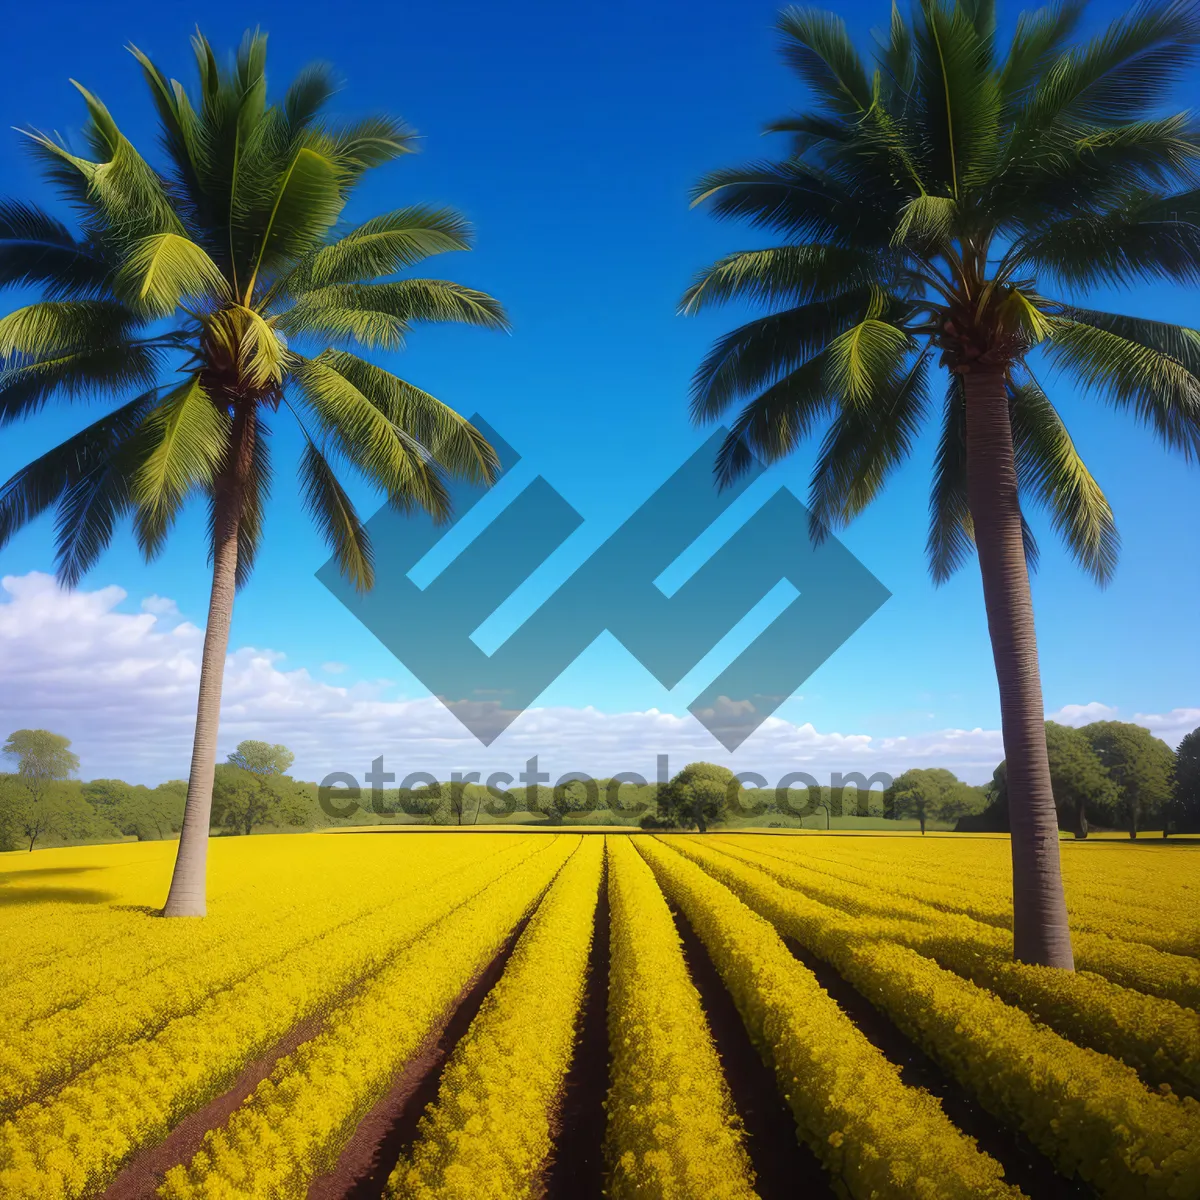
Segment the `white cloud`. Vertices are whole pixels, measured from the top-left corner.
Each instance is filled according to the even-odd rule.
[[[141,609],[145,612],[164,617],[177,617],[181,615],[175,600],[155,594],[151,594],[143,599],[141,603]]]
[[[321,669],[324,673],[337,675],[345,673],[346,669],[346,665],[342,663],[334,661],[322,663]]]
[[[1183,707],[1174,709],[1164,714],[1135,714],[1134,721],[1147,727],[1157,736],[1173,747],[1188,733],[1200,727],[1200,708]]]
[[[336,770],[362,777],[377,756],[398,776],[425,769],[445,778],[451,770],[507,771],[515,777],[535,754],[553,778],[572,769],[599,775],[633,770],[653,779],[658,755],[668,754],[672,772],[696,758],[722,762],[739,771],[757,771],[773,782],[788,771],[806,771],[825,781],[833,771],[895,774],[909,766],[947,766],[974,783],[986,780],[1003,754],[999,731],[948,729],[896,737],[822,731],[772,716],[734,755],[725,754],[696,719],[655,710],[605,714],[593,708],[534,708],[521,715],[491,747],[485,749],[432,696],[406,700],[388,695],[388,681],[338,685],[315,678],[305,668],[290,668],[279,651],[243,646],[227,657],[219,750],[222,756],[247,736],[286,744],[296,753],[296,775],[317,780]],[[0,580],[5,595],[0,602],[0,733],[23,726],[45,726],[72,737],[85,777],[116,776],[145,783],[185,775],[190,756],[202,634],[161,597],[151,597],[154,611],[119,612],[127,593],[117,587],[66,593],[47,575],[34,573]],[[1162,716],[1136,716],[1172,743],[1200,721],[1200,709],[1179,709]],[[1117,712],[1109,705],[1068,705],[1053,717],[1075,724]]]
[[[1056,712],[1047,715],[1047,719],[1067,726],[1078,727],[1097,721],[1116,719],[1120,709],[1095,701],[1085,704],[1068,704]]]

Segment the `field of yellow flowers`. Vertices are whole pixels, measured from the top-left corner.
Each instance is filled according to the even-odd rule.
[[[1200,1199],[1200,843],[1063,842],[1062,851],[1078,968],[1074,975],[1011,962],[1008,842],[996,836],[838,836],[757,832],[696,835],[407,831],[215,839],[211,845],[209,914],[204,920],[160,920],[175,844],[150,842],[0,855],[0,1196],[17,1200],[388,1197],[427,1200],[509,1200],[520,1197],[697,1200],[807,1195],[875,1200],[968,1200],[1014,1196]]]

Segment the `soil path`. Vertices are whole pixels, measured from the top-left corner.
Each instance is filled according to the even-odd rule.
[[[308,1200],[378,1200],[398,1159],[411,1148],[417,1137],[418,1122],[429,1104],[436,1100],[445,1064],[478,1013],[489,991],[499,979],[528,921],[523,919],[488,966],[466,986],[394,1080],[388,1092],[363,1116],[341,1153],[333,1170],[313,1180],[307,1192]]]
[[[680,911],[671,908],[683,945],[685,960],[697,990],[736,1106],[747,1133],[747,1147],[756,1175],[755,1187],[762,1200],[791,1200],[796,1197],[830,1200],[834,1197],[827,1172],[811,1149],[800,1141],[793,1116],[780,1095],[774,1072],[762,1059],[749,1036],[734,1001],[700,939]]]
[[[604,1146],[606,1119],[604,1104],[609,1090],[608,985],[610,962],[610,917],[606,870],[597,907],[584,1003],[572,1064],[565,1079],[562,1102],[554,1124],[552,1153],[544,1168],[540,1194],[546,1200],[603,1200],[605,1177]]]
[[[176,1165],[189,1162],[201,1145],[206,1132],[223,1125],[260,1082],[268,1077],[278,1062],[320,1032],[325,1020],[322,1016],[309,1019],[296,1025],[266,1053],[245,1066],[232,1086],[227,1090],[184,1118],[161,1142],[137,1154],[120,1172],[101,1195],[101,1200],[147,1200],[154,1197],[167,1172]]]

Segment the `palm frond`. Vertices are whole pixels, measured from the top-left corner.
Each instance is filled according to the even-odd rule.
[[[281,261],[298,258],[314,250],[334,225],[345,202],[343,189],[344,167],[331,154],[303,144],[295,151],[280,178],[262,229],[258,253],[246,291],[246,301],[250,300],[255,280],[261,271]]]
[[[96,97],[76,82],[91,117],[84,133],[99,161],[93,161],[74,154],[56,140],[33,130],[29,134],[35,151],[49,170],[51,181],[64,189],[68,197],[84,210],[85,220],[104,231],[105,238],[115,245],[127,246],[159,232],[184,233],[183,226],[160,177],[122,134],[106,108]]]
[[[318,62],[303,67],[289,86],[283,102],[283,110],[289,132],[294,137],[313,124],[321,111],[338,90],[333,69],[328,63]]]
[[[903,108],[905,100],[911,91],[915,77],[915,62],[913,50],[913,36],[911,27],[902,15],[896,1],[892,0],[888,40],[878,57],[889,81],[888,100],[896,103],[897,108]]]
[[[44,301],[20,308],[0,319],[0,358],[11,359],[15,356],[44,358],[67,351],[108,346],[114,342],[128,340],[138,329],[141,319],[126,306],[109,300],[55,300]]]
[[[509,326],[502,306],[488,294],[449,281],[413,279],[387,283],[333,285],[309,292],[277,319],[277,327],[290,336],[315,335],[356,339],[365,345],[393,348],[401,344],[406,330],[414,323],[457,323],[504,331]]]
[[[1106,285],[1124,285],[1147,279],[1192,283],[1200,280],[1200,214],[1189,213],[1193,192],[1178,197],[1138,198],[1106,212],[1063,217],[1016,241],[1008,262],[1012,273],[1028,267],[1042,272],[1072,289]]]
[[[146,414],[139,434],[146,446],[144,457],[133,477],[130,492],[134,505],[134,524],[140,547],[148,560],[158,553],[184,501],[193,490],[209,488],[226,452],[230,424],[228,415],[213,403],[196,374],[171,391]]]
[[[1029,90],[1036,85],[1047,68],[1060,54],[1066,41],[1078,25],[1084,10],[1083,0],[1064,0],[1037,9],[1020,13],[1009,50],[1000,71],[999,87],[1007,112],[1022,104]]]
[[[932,249],[934,253],[949,242],[957,213],[957,203],[952,197],[923,194],[915,197],[902,209],[892,238],[892,244],[898,247],[910,242],[915,246]]]
[[[948,10],[941,0],[920,0],[921,19],[915,23],[914,40],[917,67],[914,92],[918,98],[915,120],[922,148],[923,174],[930,191],[957,199],[993,175],[1000,148],[1000,91],[995,73],[989,70],[990,40],[979,33],[969,11],[958,3]]]
[[[0,547],[4,547],[17,531],[57,504],[76,488],[84,489],[97,473],[110,472],[118,461],[118,452],[134,435],[158,396],[156,389],[141,395],[94,422],[18,471],[0,488]],[[71,527],[63,520],[60,538],[71,535]],[[74,585],[83,571],[67,581]]]
[[[1143,0],[1113,22],[1083,47],[1056,58],[1032,89],[1022,115],[1025,128],[1044,131],[1054,125],[1107,125],[1141,119],[1164,100],[1195,58],[1195,47],[1200,41],[1200,14],[1188,0],[1170,0],[1166,3]]]
[[[808,84],[818,103],[832,113],[845,117],[859,117],[871,107],[872,93],[865,67],[849,36],[844,21],[833,13],[791,6],[780,14],[776,25],[781,35],[783,60]]]
[[[1110,505],[1080,457],[1063,422],[1039,384],[1031,376],[1010,387],[1014,447],[1019,484],[1023,493],[1032,495],[1049,513],[1053,527],[1081,566],[1102,586],[1110,581],[1115,570],[1120,544]]]
[[[331,244],[320,249],[297,269],[294,283],[285,290],[299,292],[336,284],[360,282],[392,274],[439,253],[470,249],[469,223],[453,210],[413,206],[376,217],[356,227]]]
[[[135,388],[152,384],[158,373],[160,360],[157,349],[143,342],[115,343],[104,347],[65,352],[50,358],[26,362],[0,371],[0,427],[37,412],[55,395],[69,400],[123,394]]]
[[[889,379],[871,395],[869,405],[842,406],[826,434],[812,474],[809,497],[810,535],[819,541],[828,529],[847,524],[875,499],[891,472],[908,457],[927,411],[929,354],[920,353],[910,365],[894,367]]]
[[[443,519],[449,513],[449,495],[430,452],[395,422],[333,364],[340,361],[328,353],[313,359],[300,359],[294,365],[291,378],[296,385],[297,396],[315,418],[320,429],[344,457],[384,491],[392,505],[404,512],[419,508]]]
[[[311,439],[307,439],[301,458],[300,479],[305,507],[317,525],[330,549],[341,573],[362,593],[374,586],[373,552],[369,536],[350,498],[338,480],[335,471]]]
[[[831,391],[850,407],[864,407],[877,395],[887,390],[889,381],[894,376],[902,362],[913,350],[913,340],[905,331],[886,321],[873,316],[868,316],[829,341],[827,381]]]
[[[944,583],[964,564],[974,551],[974,533],[967,491],[966,436],[966,403],[961,374],[950,374],[943,412],[942,428],[935,456],[934,475],[930,499],[930,525],[926,548],[930,572],[936,586]]]
[[[692,314],[710,306],[736,300],[764,303],[800,304],[826,298],[875,282],[886,268],[880,256],[849,247],[833,245],[805,244],[736,252],[726,256],[697,273],[678,306],[681,313]]]
[[[388,371],[350,353],[333,351],[323,356],[336,370],[365,396],[397,427],[411,437],[438,466],[450,476],[481,484],[493,484],[499,470],[499,461],[494,449],[478,429],[446,404]]]
[[[716,420],[736,398],[754,396],[788,374],[861,319],[873,296],[870,288],[859,288],[841,296],[773,313],[747,323],[719,338],[695,372],[691,384],[691,415],[694,421]]]
[[[375,115],[330,130],[331,147],[337,160],[350,179],[357,179],[363,172],[382,165],[415,150],[415,134],[403,121],[384,115]]]
[[[148,316],[161,317],[170,315],[186,302],[201,299],[215,302],[231,298],[224,275],[201,246],[180,233],[168,232],[145,237],[131,247],[116,275],[114,288],[129,304]]]
[[[822,351],[811,357],[746,404],[733,423],[720,448],[714,466],[714,473],[719,486],[728,486],[752,467],[759,458],[771,464],[782,459],[795,450],[812,431],[816,424],[833,410],[836,401],[826,385],[827,358]]]
[[[711,172],[699,180],[692,193],[692,205],[708,202],[714,215],[723,219],[746,219],[755,227],[766,228],[796,241],[814,241],[844,246],[886,248],[890,239],[892,216],[892,188],[880,186],[877,192],[859,195],[850,190],[830,172],[802,160],[793,159],[782,163],[767,161]]]
[[[1130,409],[1139,421],[1151,427],[1168,447],[1179,450],[1190,461],[1200,456],[1200,379],[1180,360],[1156,348],[1103,328],[1061,316],[1051,318],[1051,334],[1044,346],[1051,365],[1073,376],[1082,386],[1096,391],[1117,407]],[[1185,338],[1189,332],[1200,347],[1200,333],[1180,331]]]
[[[37,285],[47,299],[93,299],[104,293],[111,269],[96,246],[78,240],[63,223],[36,206],[15,200],[0,200],[0,287]]]

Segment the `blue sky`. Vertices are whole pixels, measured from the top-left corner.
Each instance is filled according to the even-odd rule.
[[[508,608],[517,621],[622,521],[705,438],[686,418],[688,377],[713,337],[734,323],[732,311],[684,320],[673,311],[691,272],[725,251],[764,243],[760,232],[719,224],[687,206],[688,187],[702,171],[765,153],[761,124],[803,104],[803,93],[774,54],[774,3],[721,0],[568,6],[522,2],[373,5],[290,3],[20,5],[6,15],[8,62],[0,83],[0,127],[28,125],[74,134],[83,108],[67,78],[78,78],[106,102],[129,137],[148,150],[153,138],[151,109],[138,69],[122,46],[133,41],[171,74],[193,81],[187,39],[197,16],[218,48],[229,48],[255,23],[270,33],[269,76],[278,89],[311,58],[329,59],[346,79],[336,107],[348,116],[383,109],[403,116],[422,134],[422,152],[377,174],[355,199],[350,220],[412,202],[454,205],[475,223],[478,249],[427,263],[427,271],[486,289],[506,302],[514,323],[511,337],[455,328],[419,330],[389,366],[465,412],[479,411],[525,458],[507,488],[542,474],[586,520]],[[1114,505],[1124,547],[1116,580],[1103,592],[1077,571],[1037,513],[1043,563],[1034,584],[1047,711],[1096,701],[1129,716],[1197,706],[1200,477],[1126,417],[1058,385],[1053,393],[1083,454]],[[879,501],[841,539],[892,592],[892,598],[779,712],[791,722],[887,739],[946,729],[996,729],[999,709],[975,565],[938,590],[927,579],[923,554],[933,431]],[[275,440],[277,475],[264,549],[252,584],[239,598],[231,643],[284,653],[284,665],[341,686],[382,679],[381,696],[417,698],[423,689],[313,578],[326,555],[289,486],[296,442],[285,426]],[[135,612],[146,595],[170,597],[188,620],[203,624],[208,586],[201,510],[183,521],[164,556],[147,566],[124,535],[82,585],[86,591],[117,585],[128,594],[116,611]],[[547,706],[684,713],[690,695],[667,693],[613,641],[604,635],[542,697]],[[5,475],[89,418],[85,411],[53,412],[3,434],[0,465]],[[1096,306],[1197,323],[1197,296],[1158,288],[1096,298]],[[52,570],[51,524],[44,519],[0,553],[3,575]],[[0,133],[0,170],[6,193],[44,198],[15,132]],[[860,39],[887,17],[882,3],[838,6]],[[769,477],[804,494],[812,447]],[[1121,10],[1114,4],[1095,4],[1089,25]],[[87,732],[87,714],[78,714],[74,734]]]

